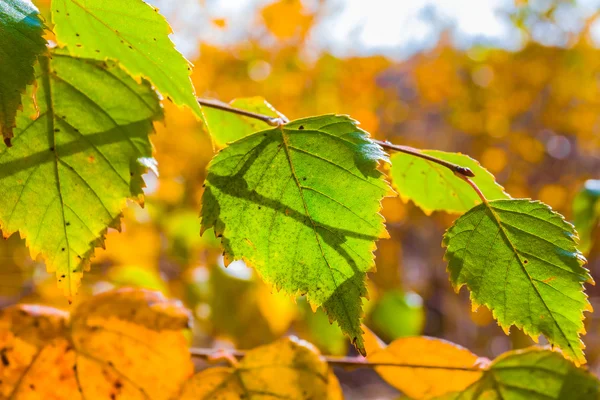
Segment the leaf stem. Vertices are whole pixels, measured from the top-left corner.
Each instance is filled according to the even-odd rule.
[[[424,153],[420,150],[412,147],[394,144],[387,141],[372,140],[377,144],[386,149],[400,152],[431,161],[447,168],[459,176],[466,177],[474,177],[475,175],[470,169],[438,158]],[[286,117],[280,114],[279,118],[256,113],[233,107],[228,104],[215,100],[197,98],[197,100],[200,105],[225,111],[260,120],[272,126],[280,126],[290,121]]]
[[[481,371],[484,369],[477,365],[470,367],[464,367],[446,366],[419,364],[384,362],[371,362],[362,356],[352,357],[346,357],[326,356],[322,355],[320,359],[332,366],[336,366],[349,369],[356,368],[396,367],[403,368],[414,368],[435,369],[448,370],[471,371]],[[229,350],[202,348],[190,348],[190,352],[192,357],[205,359],[211,361],[215,360],[215,355],[221,356],[217,360],[222,359],[223,353],[228,353],[229,356],[238,359],[242,359],[247,353],[239,350]]]
[[[487,198],[484,195],[475,182],[474,182],[466,176],[455,172],[455,175],[466,182],[466,183],[470,185],[478,195],[482,201],[483,203],[487,204],[488,202]]]

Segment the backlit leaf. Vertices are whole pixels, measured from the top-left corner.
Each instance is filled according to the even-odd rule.
[[[160,116],[160,107],[156,95],[147,84],[138,84],[115,65],[75,58],[55,52],[51,59],[41,58],[35,75],[38,81],[37,103],[32,100],[31,89],[23,97],[24,111],[18,115],[13,146],[0,152],[0,225],[5,236],[17,231],[25,238],[33,257],[40,253],[45,257],[48,272],[56,272],[59,284],[69,296],[76,292],[84,269],[84,262],[101,242],[108,226],[118,226],[118,220],[127,198],[141,198],[143,182],[141,176],[151,159],[152,151],[148,136],[152,129],[152,120]]]
[[[468,184],[453,174],[448,168],[430,161],[410,155],[398,152],[390,157],[392,182],[394,187],[405,202],[411,200],[427,214],[431,214],[434,211],[444,211],[454,213],[463,213],[482,201]],[[444,152],[433,150],[423,150],[424,153],[461,166],[470,168],[475,175],[472,179],[484,194],[488,200],[509,198],[501,186],[496,183],[493,176],[475,160],[464,154]]]
[[[318,351],[306,342],[291,338],[284,338],[272,344],[256,348],[247,352],[237,368],[211,368],[197,374],[185,386],[181,400],[237,400],[243,398],[257,400],[284,399],[294,400],[315,399],[342,400],[342,394],[337,379],[330,370],[328,364],[321,359]]]
[[[34,74],[33,65],[38,55],[45,51],[46,42],[43,38],[43,25],[40,20],[37,9],[29,0],[0,0],[0,126],[3,137],[7,140],[13,137],[13,130],[15,126],[15,117],[17,110],[21,105],[21,93],[25,91],[26,85],[34,81]]]
[[[573,202],[573,222],[580,237],[579,249],[586,255],[593,245],[593,236],[594,230],[598,225],[600,218],[600,180],[588,180],[582,189],[576,196]]]
[[[271,128],[268,124],[257,119],[247,117],[233,113],[224,111],[209,107],[205,107],[203,111],[209,131],[218,146],[222,147],[229,143],[242,138],[256,132]],[[276,118],[280,116],[276,111],[266,100],[261,97],[253,97],[251,98],[241,98],[232,100],[229,104],[233,107]]]
[[[368,361],[374,363],[394,364],[398,366],[382,366],[374,368],[384,380],[411,398],[420,399],[429,399],[450,392],[461,390],[479,379],[483,375],[479,367],[487,361],[480,359],[468,350],[452,343],[443,340],[426,337],[411,337],[396,340],[386,347],[380,350],[374,351],[368,356]]]
[[[558,353],[540,348],[533,347],[524,350],[508,352],[495,359],[483,374],[481,378],[463,391],[442,396],[438,400],[474,400],[478,399],[495,400],[591,400],[598,399],[600,395],[600,383],[597,378],[584,369],[577,368]]]
[[[578,363],[584,363],[583,344],[578,336],[584,332],[583,311],[592,309],[583,290],[583,283],[591,280],[588,270],[583,267],[585,260],[576,247],[577,235],[573,226],[543,203],[524,199],[498,200],[477,206],[459,218],[445,235],[443,244],[447,249],[446,256],[451,282],[457,291],[465,284],[469,288],[474,306],[486,305],[506,332],[513,324],[535,339],[541,333],[553,344],[561,348],[566,356]]]
[[[25,305],[17,305],[0,311],[0,346],[3,366],[0,370],[0,398],[31,399],[73,399],[78,400],[102,398],[153,399],[173,399],[179,393],[181,386],[193,373],[193,367],[183,330],[189,325],[189,314],[179,303],[168,301],[157,292],[122,289],[117,291],[103,293],[80,305],[70,319],[67,313],[48,307]]]
[[[203,199],[202,218],[203,231],[214,226],[216,235],[221,237],[227,262],[242,258],[257,269],[264,280],[291,295],[306,294],[309,302],[324,309],[340,326],[358,348],[363,351],[360,323],[361,297],[366,295],[365,275],[373,266],[373,251],[377,239],[387,234],[379,214],[380,202],[389,189],[376,167],[386,156],[350,118],[335,114],[297,120],[283,126],[253,134],[235,142],[215,156],[209,166]]]
[[[202,114],[196,100],[190,78],[191,65],[176,49],[168,36],[171,32],[171,28],[158,10],[141,0],[61,0],[52,3],[52,19],[56,25],[54,30],[59,44],[67,46],[71,55],[100,60],[116,60],[133,76],[146,78],[166,97],[172,99],[175,104],[189,107],[201,119]]]

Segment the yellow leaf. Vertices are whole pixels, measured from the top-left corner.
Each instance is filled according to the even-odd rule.
[[[194,372],[183,330],[189,323],[189,313],[178,303],[167,301],[160,293],[140,290],[121,289],[98,295],[80,305],[70,317],[67,313],[48,307],[24,305],[12,306],[0,312],[0,393],[0,399],[73,399],[77,400],[103,398],[110,399],[171,399],[179,393],[181,386]]]
[[[187,383],[180,400],[238,400],[242,398],[250,398],[254,400],[270,400],[276,398],[283,398],[291,400],[316,399],[341,400],[342,396],[341,390],[336,378],[331,371],[327,363],[322,360],[317,350],[306,342],[293,338],[285,338],[271,344],[259,347],[247,352],[245,357],[236,368],[212,368],[199,373]]]
[[[482,371],[479,366],[483,361],[466,349],[446,341],[438,339],[425,337],[411,337],[396,340],[384,349],[375,351],[366,358],[372,363],[386,363],[398,365],[394,366],[376,367],[375,369],[384,380],[408,396],[415,399],[429,399],[450,392],[463,390],[482,376]]]

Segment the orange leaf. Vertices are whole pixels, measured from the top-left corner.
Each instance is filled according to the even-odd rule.
[[[111,399],[147,399],[150,394],[153,399],[170,399],[177,395],[183,383],[194,371],[183,330],[188,326],[189,314],[179,303],[169,302],[160,293],[140,290],[123,289],[101,294],[82,304],[76,309],[70,319],[67,313],[48,307],[21,305],[12,306],[0,312],[0,399],[13,398],[22,400],[35,399],[73,399],[77,400],[101,398]]]

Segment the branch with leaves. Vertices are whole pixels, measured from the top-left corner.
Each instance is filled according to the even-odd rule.
[[[207,128],[219,148],[208,167],[201,210],[202,232],[212,228],[221,241],[226,264],[241,259],[256,269],[267,284],[291,296],[302,295],[339,325],[365,359],[324,359],[307,345],[288,340],[245,353],[238,366],[205,371],[185,385],[183,398],[204,398],[220,387],[232,396],[266,393],[274,397],[302,398],[292,383],[305,373],[295,369],[275,383],[273,365],[263,362],[283,353],[286,364],[301,359],[315,382],[306,398],[336,398],[340,392],[327,364],[369,366],[407,394],[419,398],[462,391],[461,398],[474,398],[489,390],[498,398],[523,398],[522,391],[546,398],[560,398],[572,375],[585,382],[583,396],[598,394],[598,381],[553,351],[537,349],[508,353],[487,364],[462,348],[422,338],[394,343],[384,348],[371,347],[361,325],[362,298],[367,296],[366,274],[375,267],[373,252],[379,239],[388,237],[381,211],[382,199],[394,189],[404,201],[412,201],[426,213],[438,211],[461,214],[443,237],[450,279],[456,291],[467,285],[474,307],[487,306],[506,332],[514,325],[535,339],[541,334],[578,366],[585,363],[582,340],[584,311],[592,311],[582,284],[593,282],[578,246],[577,232],[564,218],[542,202],[511,198],[488,171],[467,155],[415,148],[372,139],[353,118],[343,115],[319,115],[290,121],[264,101],[239,99],[229,104],[196,98],[190,79],[191,66],[170,42],[168,24],[158,11],[142,1],[65,0],[52,2],[52,21],[57,47],[45,46],[44,27],[31,3],[21,0],[0,0],[0,33],[11,49],[23,48],[0,67],[0,122],[7,147],[0,150],[0,228],[6,237],[18,231],[26,240],[33,257],[41,254],[67,296],[74,297],[96,247],[103,246],[107,228],[120,228],[120,216],[128,198],[143,202],[143,173],[156,167],[149,136],[162,114],[159,95],[190,110]],[[108,316],[140,326],[151,340],[150,348],[167,338],[181,345],[181,312],[157,317],[151,304],[164,302],[142,292],[97,297],[98,308],[80,306],[72,317],[27,308],[3,312],[1,356],[5,368],[15,366],[7,352],[27,352],[31,357],[21,361],[7,390],[11,397],[25,390],[24,379],[38,369],[37,361],[61,357],[75,362],[70,382],[75,393],[94,393],[95,383],[86,381],[89,372],[109,369],[114,391],[128,390],[147,398],[161,381],[145,370],[124,371],[102,351],[128,334],[124,331],[104,329],[93,322]],[[556,385],[526,390],[533,369]],[[21,326],[33,326],[35,340],[19,351]],[[442,391],[430,387],[448,378],[437,369],[458,374]],[[405,383],[398,369],[411,369],[421,384]],[[419,363],[409,346],[424,346],[418,357],[425,355],[435,363]],[[171,398],[181,389],[173,383],[156,398]],[[40,321],[47,321],[52,333],[38,331]],[[145,310],[142,316],[126,316],[123,312],[139,313],[133,304]],[[135,24],[121,16],[136,14]],[[190,374],[181,371],[180,383]]]

